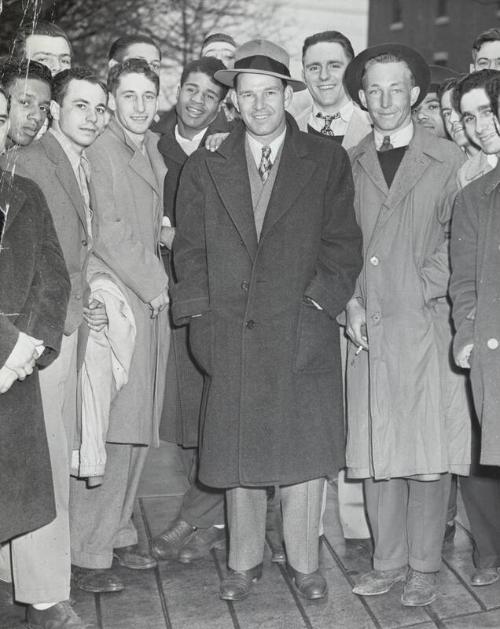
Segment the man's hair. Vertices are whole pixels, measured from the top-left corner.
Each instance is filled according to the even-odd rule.
[[[215,41],[225,42],[235,47],[237,47],[235,40],[230,35],[223,33],[214,33],[207,36],[204,40],[201,47],[202,52],[207,45]]]
[[[441,101],[443,94],[450,90],[454,90],[457,84],[465,75],[463,75],[456,77],[450,77],[442,82],[438,87],[436,92],[438,100]]]
[[[496,116],[498,117],[498,106],[500,94],[500,72],[497,72],[497,76],[493,77],[486,82],[485,89],[490,101],[491,106]]]
[[[229,88],[226,86],[218,82],[214,77],[215,72],[226,69],[226,67],[222,61],[214,57],[202,57],[192,61],[186,65],[183,69],[180,81],[181,88],[184,85],[190,74],[198,72],[207,75],[220,89],[220,100],[223,100],[227,94]]]
[[[325,31],[311,35],[304,40],[302,51],[302,59],[304,59],[305,54],[309,47],[322,42],[336,43],[343,47],[345,53],[349,60],[353,59],[355,55],[351,42],[345,35],[337,31],[331,30],[329,31]]]
[[[13,56],[21,60],[25,56],[26,44],[27,38],[32,35],[42,35],[57,38],[62,38],[67,41],[70,51],[72,51],[71,43],[67,34],[59,27],[54,23],[43,21],[39,21],[25,26],[18,30],[15,36],[13,44]]]
[[[453,92],[453,106],[457,111],[461,112],[461,108],[460,104],[463,96],[470,91],[474,89],[486,89],[486,84],[492,79],[500,76],[500,72],[492,69],[483,69],[469,74],[458,81]]]
[[[102,82],[94,71],[87,67],[79,66],[61,71],[52,79],[52,99],[61,105],[67,93],[69,85],[72,80],[83,80],[95,85],[101,87],[105,94],[107,101],[108,93],[106,85]]]
[[[485,43],[495,41],[500,41],[500,28],[491,28],[479,34],[474,40],[472,46],[472,54],[474,62],[480,49]]]
[[[42,64],[35,61],[14,61],[4,64],[0,69],[0,84],[8,91],[9,89],[16,80],[35,79],[45,82],[52,92],[52,78],[50,70]]]
[[[4,87],[0,85],[0,94],[4,96],[7,102],[7,113],[9,113],[10,109],[11,100],[9,95]]]
[[[107,88],[110,93],[115,93],[119,85],[122,76],[128,74],[142,74],[154,84],[157,93],[159,93],[159,77],[150,67],[146,61],[142,59],[131,58],[115,65],[109,70],[107,81]]]
[[[126,35],[119,38],[112,43],[109,52],[108,57],[109,61],[113,60],[119,63],[123,62],[123,61],[128,49],[133,45],[138,44],[146,44],[154,47],[158,52],[161,60],[161,51],[157,43],[150,37],[145,35],[136,34],[134,35]]]
[[[397,54],[391,53],[383,53],[366,61],[363,71],[362,75],[361,80],[362,85],[368,68],[376,63],[394,63],[401,62],[405,64],[408,69],[410,74],[411,82],[412,87],[415,86],[415,77],[409,65],[403,56]]]

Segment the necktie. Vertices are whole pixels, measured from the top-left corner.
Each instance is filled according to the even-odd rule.
[[[394,148],[390,141],[390,136],[384,136],[382,145],[381,146],[379,150],[381,152],[383,152],[391,150]]]
[[[333,136],[335,134],[331,128],[332,121],[340,118],[340,112],[331,115],[323,114],[320,112],[315,115],[324,121],[324,125],[320,132],[325,135],[329,136]]]
[[[262,146],[262,154],[261,159],[258,170],[262,181],[264,184],[268,178],[272,165],[270,158],[271,150],[270,146]]]
[[[92,215],[93,213],[90,207],[89,181],[90,177],[90,166],[86,157],[82,154],[78,169],[78,181],[80,190],[85,203],[87,223],[87,227],[89,235],[92,233],[91,226]]]

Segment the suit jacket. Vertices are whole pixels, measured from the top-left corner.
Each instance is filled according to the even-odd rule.
[[[87,151],[92,173],[94,195],[94,218],[97,225],[97,233],[92,254],[109,267],[120,283],[120,287],[133,311],[137,328],[136,345],[129,373],[129,380],[115,398],[111,412],[107,441],[113,442],[143,444],[158,443],[158,427],[162,404],[169,342],[168,312],[164,310],[157,319],[151,319],[151,312],[148,304],[166,288],[168,280],[159,252],[159,242],[163,203],[163,180],[166,170],[162,158],[157,149],[158,135],[148,131],[145,137],[147,159],[114,118],[103,133]]]
[[[245,148],[245,128],[240,124],[214,153],[198,150],[187,162],[182,173],[177,202],[177,231],[173,249],[177,284],[172,288],[174,321],[190,321],[190,348],[207,377],[200,432],[200,480],[209,486],[222,487],[291,484],[336,473],[344,462],[344,426],[338,325],[335,319],[350,297],[361,266],[361,237],[353,212],[353,188],[349,160],[343,148],[326,139],[300,132],[290,115],[275,182],[260,236],[257,240]],[[315,300],[324,310],[315,309],[304,297]]]
[[[181,444],[186,447],[196,446],[198,442],[198,429],[203,387],[203,377],[190,352],[187,339],[187,326],[172,326],[171,348],[169,356],[164,406],[162,415],[161,438]],[[174,131],[177,120],[176,115],[170,115],[164,119],[162,129],[163,133],[158,144],[158,148],[163,157],[168,170],[165,178],[164,195],[164,215],[169,217],[172,225],[176,225],[175,204],[181,171],[188,157],[177,142]],[[202,151],[207,136],[218,132],[229,132],[231,127],[222,111],[209,126],[200,144]],[[171,252],[163,248],[162,253],[167,271],[172,278],[173,271]]]
[[[39,527],[51,521],[55,516],[51,469],[46,437],[38,377],[38,367],[46,366],[56,358],[59,352],[70,289],[69,279],[61,250],[44,196],[33,182],[0,171],[0,207],[8,208],[0,252],[0,367],[4,364],[15,345],[20,331],[43,340],[46,348],[32,374],[23,381],[16,381],[7,393],[0,395],[0,542]]]
[[[88,295],[88,285],[85,278],[85,269],[89,254],[90,238],[88,233],[84,202],[71,164],[59,142],[51,133],[47,132],[40,140],[32,142],[29,146],[17,148],[12,156],[8,154],[2,158],[0,164],[14,167],[16,174],[29,178],[36,182],[43,192],[47,201],[62,250],[71,281],[71,293],[65,326],[65,334],[69,335],[77,329],[83,321],[83,307]]]
[[[367,135],[371,132],[372,128],[371,120],[367,112],[364,111],[355,105],[353,113],[341,145],[347,150],[355,146]],[[295,115],[295,118],[300,130],[307,132],[308,123],[312,110],[312,106]]]

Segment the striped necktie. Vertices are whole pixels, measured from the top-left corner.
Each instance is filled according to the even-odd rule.
[[[267,181],[272,165],[270,158],[271,152],[271,148],[268,146],[262,146],[262,154],[261,159],[258,170],[262,181],[264,183]]]

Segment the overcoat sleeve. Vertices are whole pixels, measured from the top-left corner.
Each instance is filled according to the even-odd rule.
[[[475,310],[477,302],[476,279],[476,265],[478,230],[478,213],[476,205],[468,202],[466,190],[458,195],[454,205],[450,247],[451,265],[451,274],[449,290],[453,305],[452,314],[456,330],[454,341],[454,351],[455,355],[466,345],[473,342]]]
[[[144,303],[148,303],[161,294],[168,284],[168,279],[161,259],[151,251],[136,237],[132,226],[116,203],[114,192],[115,175],[111,158],[104,150],[92,152],[91,164],[92,168],[93,190],[95,201],[96,238],[93,249],[94,254],[101,259],[114,271],[121,281],[141,299]]]
[[[317,260],[315,274],[305,291],[305,296],[317,302],[333,319],[342,311],[353,294],[356,280],[362,268],[362,240],[361,231],[356,221],[354,209],[354,188],[350,163],[346,152],[342,150],[339,154],[339,160],[332,161],[328,177],[328,183],[325,195],[325,210],[323,216],[323,224],[321,244]]]
[[[177,225],[176,234],[173,244],[173,250],[174,268],[177,281],[171,288],[172,300],[172,312],[175,323],[181,324],[194,315],[201,314],[209,310],[208,275],[205,234],[204,197],[202,185],[204,163],[198,154],[194,154],[186,163],[183,169],[178,190],[176,209]]]

